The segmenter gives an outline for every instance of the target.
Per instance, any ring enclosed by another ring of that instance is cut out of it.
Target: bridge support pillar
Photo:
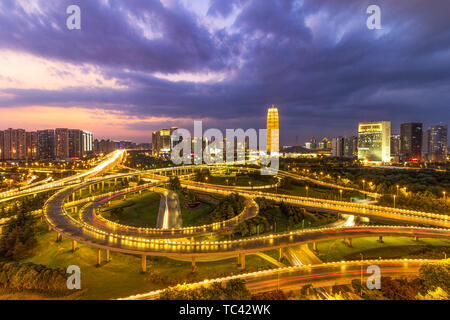
[[[99,267],[100,267],[101,263],[101,249],[97,249],[97,262],[96,266]]]
[[[379,235],[378,242],[383,243],[384,241],[383,242],[383,238],[384,237],[380,236]]]
[[[419,237],[417,236],[415,236],[414,239],[414,241],[419,241]]]
[[[106,262],[110,262],[111,260],[110,254],[110,250],[108,248],[106,251]]]
[[[56,234],[56,242],[61,242],[62,240],[62,238],[61,234],[57,233]]]
[[[75,251],[77,248],[77,243],[74,239],[72,242],[72,252],[76,252]]]
[[[142,255],[141,261],[141,265],[142,269],[141,271],[142,273],[146,273],[146,255]]]
[[[89,185],[89,193],[93,192],[92,191],[92,185]]]
[[[352,238],[348,238],[348,246],[351,247],[352,247]]]
[[[314,242],[313,245],[313,250],[317,252],[318,252],[318,242]]]
[[[239,253],[238,258],[238,262],[240,266],[240,269],[245,269],[245,253]]]
[[[195,256],[193,256],[192,259],[192,272],[193,274],[196,270],[196,267]]]
[[[0,227],[0,234],[2,234],[2,231],[3,227],[1,225]]]
[[[104,191],[105,183],[103,180],[102,185],[102,193]]]
[[[284,249],[283,248],[279,248],[279,261],[281,261],[284,255]]]

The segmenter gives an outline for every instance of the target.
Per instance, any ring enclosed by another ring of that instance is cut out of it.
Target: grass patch
[[[343,243],[341,239],[332,241],[320,242],[318,244],[319,253],[317,255],[323,262],[329,262],[347,260],[357,260],[361,259],[360,253],[363,254],[364,259],[391,258],[444,258],[443,252],[447,252],[447,256],[450,256],[450,240],[442,239],[421,239],[417,241],[409,237],[383,237],[383,243],[378,242],[378,237],[369,237],[367,238],[352,238],[352,248]],[[313,245],[309,244],[310,249],[313,250]]]
[[[103,207],[102,213],[105,218],[118,223],[131,226],[155,228],[159,209],[160,199],[160,194],[153,192],[146,192],[141,195],[128,200],[117,199],[112,202],[110,207]],[[121,208],[120,213],[118,210]]]

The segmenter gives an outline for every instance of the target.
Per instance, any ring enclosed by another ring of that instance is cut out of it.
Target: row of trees
[[[450,213],[450,202],[445,202],[441,200],[436,199],[434,195],[428,191],[422,193],[416,193],[409,196],[405,196],[401,194],[395,198],[395,203],[396,207],[400,208],[411,209],[428,212],[445,213]],[[394,202],[394,198],[393,195],[383,195],[379,200],[378,204],[382,206],[393,206]]]
[[[22,208],[21,212],[15,217],[9,223],[4,229],[0,239],[0,256],[9,259],[18,260],[32,255],[37,247],[39,245],[35,235],[36,227],[35,218],[29,213],[28,213]]]
[[[53,295],[64,295],[71,292],[67,289],[67,274],[63,268],[54,269],[41,265],[30,263],[21,264],[16,262],[0,262],[0,286],[3,288],[16,291],[28,290]]]
[[[234,279],[223,283],[216,282],[207,287],[205,286],[194,288],[188,285],[180,285],[166,289],[160,294],[160,300],[250,300],[251,295],[245,284],[245,281],[240,279]]]
[[[262,198],[256,198],[255,200],[259,207],[259,212],[258,216],[240,223],[238,229],[234,232],[244,237],[262,233],[269,231],[276,221],[277,216],[279,208],[275,201]]]
[[[22,197],[21,199],[13,202],[6,202],[0,209],[0,218],[16,215],[22,210],[28,211],[32,211],[37,210],[42,208],[45,202],[49,197],[49,196],[55,192],[52,191],[40,193],[35,196]]]
[[[245,206],[243,197],[237,194],[233,193],[223,198],[219,203],[214,211],[212,215],[213,222],[218,222],[230,219],[241,213]]]
[[[352,285],[354,292],[359,294],[362,290],[362,298],[370,300],[378,300],[382,299],[397,300],[446,300],[450,299],[450,259],[422,265],[419,271],[419,277],[411,280],[405,278],[395,279],[388,277],[381,277],[381,290],[368,290],[364,285],[361,289],[361,283],[359,279],[352,280]]]

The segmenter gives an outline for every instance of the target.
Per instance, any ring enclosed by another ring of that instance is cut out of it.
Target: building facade
[[[279,120],[278,109],[274,106],[273,105],[268,109],[267,118],[267,151],[268,153],[275,152],[275,153],[279,152]]]
[[[391,125],[390,121],[383,121],[379,122],[358,123],[358,159],[362,161],[373,162],[390,162],[390,151]]]
[[[401,161],[419,161],[422,156],[422,142],[423,138],[422,133],[422,123],[405,123],[401,125],[400,133],[401,145],[400,151],[401,155]]]

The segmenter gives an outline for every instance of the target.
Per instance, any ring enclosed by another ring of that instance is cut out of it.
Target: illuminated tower
[[[273,152],[278,152],[279,150],[279,122],[278,109],[273,105],[268,109],[267,122],[267,151],[268,153]]]

